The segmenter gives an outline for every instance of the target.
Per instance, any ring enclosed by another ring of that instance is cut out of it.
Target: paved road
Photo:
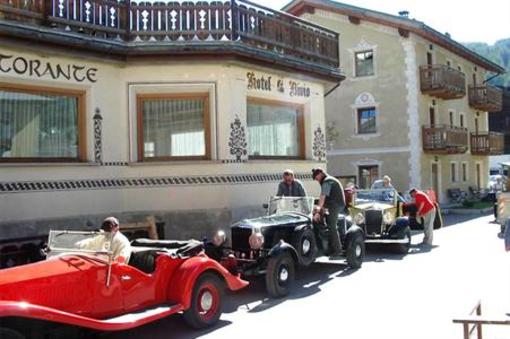
[[[435,232],[434,239],[435,247],[428,251],[414,244],[409,255],[398,255],[371,248],[361,270],[353,271],[339,265],[317,264],[306,270],[300,272],[295,290],[288,298],[277,300],[266,299],[263,283],[255,283],[244,291],[227,296],[224,314],[219,324],[214,329],[202,332],[192,331],[185,326],[181,317],[176,316],[133,330],[103,336],[108,339],[121,338],[223,338],[311,338],[422,339],[451,339],[462,338],[461,326],[451,322],[455,316],[467,313],[478,299],[482,299],[485,313],[502,315],[510,310],[510,254],[504,253],[502,240],[497,237],[499,226],[490,222],[493,218],[489,216],[476,218],[447,216],[445,220],[449,226]],[[484,338],[501,339],[510,339],[510,328],[493,327],[485,329]],[[417,233],[413,238],[413,244],[419,243],[423,236]]]

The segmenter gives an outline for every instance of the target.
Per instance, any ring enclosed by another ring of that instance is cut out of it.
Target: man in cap
[[[320,212],[327,208],[330,213],[325,216],[327,225],[329,229],[329,239],[330,255],[333,256],[341,254],[342,247],[339,235],[337,229],[338,214],[345,211],[346,206],[344,193],[342,185],[337,179],[329,175],[321,168],[314,168],[312,171],[312,176],[314,180],[318,181],[321,186],[321,192],[318,207]],[[319,221],[321,217],[320,213],[315,213],[313,217],[315,223]]]
[[[306,196],[306,191],[304,188],[302,183],[294,177],[294,173],[291,169],[286,169],[283,173],[283,180],[279,183],[277,191],[276,196],[293,196],[302,197]]]
[[[77,244],[81,249],[98,250],[111,250],[112,254],[112,259],[118,262],[124,263],[128,263],[131,255],[131,246],[129,240],[119,230],[119,222],[117,218],[113,217],[109,217],[103,220],[101,228],[102,231],[110,233],[110,235],[102,234],[95,237],[81,241]],[[111,238],[111,244],[109,243]]]

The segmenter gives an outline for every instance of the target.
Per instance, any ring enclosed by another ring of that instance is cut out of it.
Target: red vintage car
[[[113,331],[133,328],[182,311],[185,319],[193,328],[204,328],[216,323],[221,314],[224,287],[234,291],[244,287],[249,283],[230,273],[218,263],[205,255],[202,243],[197,241],[178,241],[141,239],[133,241],[131,258],[128,264],[116,262],[112,259],[112,252],[101,248],[84,249],[79,244],[86,239],[101,237],[111,237],[110,233],[94,232],[50,231],[47,260],[0,271],[0,339],[45,337],[44,333],[59,327],[76,329],[83,328],[101,331]]]

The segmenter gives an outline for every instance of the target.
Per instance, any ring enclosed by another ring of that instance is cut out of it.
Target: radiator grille
[[[374,233],[379,234],[381,233],[382,221],[382,217],[383,215],[381,210],[368,210],[366,211],[365,212],[365,221],[367,230],[367,234],[372,234]]]

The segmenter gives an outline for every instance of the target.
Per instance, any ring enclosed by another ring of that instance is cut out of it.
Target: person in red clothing
[[[416,205],[417,211],[417,218],[422,217],[424,221],[423,223],[424,231],[424,238],[422,244],[431,246],[433,241],[433,228],[436,212],[435,206],[426,193],[425,193],[414,188],[409,192],[414,201]]]

